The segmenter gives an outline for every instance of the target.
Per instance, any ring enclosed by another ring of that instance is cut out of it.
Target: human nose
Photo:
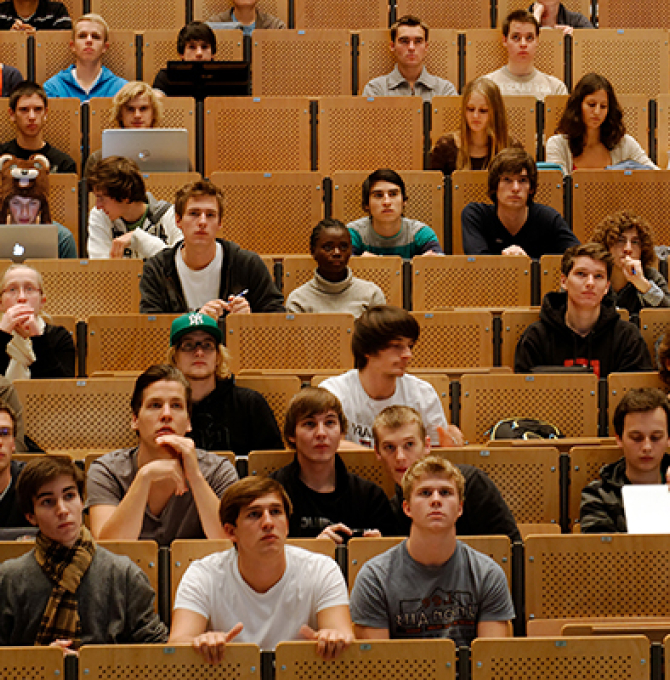
[[[265,527],[272,526],[273,524],[273,517],[269,509],[267,509],[263,511],[262,518],[262,526]]]
[[[441,503],[441,497],[439,492],[436,488],[432,493],[430,498],[431,504]]]
[[[161,419],[171,419],[172,415],[171,412],[171,408],[169,403],[165,403],[161,411]]]
[[[316,435],[319,437],[324,437],[326,434],[326,428],[324,423],[318,423],[316,429]]]
[[[56,501],[56,511],[58,515],[60,515],[67,514],[68,510],[67,506],[63,498],[58,498]]]
[[[402,351],[402,355],[403,357],[412,358],[412,351],[410,347],[409,346],[405,346]]]

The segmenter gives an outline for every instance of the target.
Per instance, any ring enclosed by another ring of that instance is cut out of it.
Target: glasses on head
[[[41,289],[31,284],[28,284],[24,286],[12,284],[2,290],[2,294],[7,294],[11,296],[18,296],[22,290],[25,296],[29,296],[34,295],[38,295],[42,293]]]
[[[216,350],[216,343],[212,340],[192,341],[188,340],[183,342],[178,346],[178,350],[188,353],[194,353],[199,348],[206,353],[212,352]]]
[[[11,429],[11,428],[6,427],[2,427],[1,429],[0,427],[0,438],[13,437],[13,433]]]

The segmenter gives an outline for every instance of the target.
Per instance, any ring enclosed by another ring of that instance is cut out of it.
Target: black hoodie
[[[530,325],[520,339],[515,352],[515,373],[528,373],[532,367],[543,365],[560,366],[582,365],[591,366],[598,377],[605,378],[612,372],[654,371],[649,351],[636,326],[620,318],[612,299],[605,297],[602,302],[600,315],[594,327],[584,338],[571,330],[565,323],[567,292],[550,292],[544,297],[540,313],[540,320]]]

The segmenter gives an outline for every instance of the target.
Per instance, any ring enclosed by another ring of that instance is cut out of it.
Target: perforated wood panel
[[[670,171],[664,170],[651,172],[643,170],[621,171],[591,170],[578,170],[573,173],[573,232],[582,243],[589,241],[595,227],[606,216],[623,209],[629,209],[644,217],[651,224],[654,234],[655,244],[670,244],[670,224],[667,217],[670,211]]]
[[[236,376],[236,384],[241,387],[245,387],[256,391],[263,395],[273,412],[276,420],[280,428],[282,428],[290,399],[301,389],[301,382],[297,376],[243,376]]]
[[[586,29],[575,29],[573,36],[573,82],[575,83],[586,73],[595,72],[605,76],[612,84],[617,95],[627,93],[643,94],[651,98],[660,93],[668,93],[670,87],[668,32],[661,29],[632,29],[622,30],[601,28],[597,31]]]
[[[430,226],[436,233],[440,242],[444,247],[444,182],[442,174],[437,171],[413,171],[407,170],[401,174],[406,187],[408,198],[406,213],[408,217],[419,220]],[[361,195],[361,187],[369,172],[365,171],[332,172],[333,194],[333,216],[347,223],[362,216]]]
[[[166,67],[168,61],[176,61],[182,59],[177,51],[177,37],[175,31],[171,29],[165,30],[143,30],[143,49],[142,62],[143,66],[142,75],[144,81],[151,84],[159,70]],[[220,60],[243,60],[242,34],[241,30],[220,30],[215,32],[217,48],[215,59]],[[167,105],[171,98],[164,101]],[[190,104],[194,106],[193,99]]]
[[[651,0],[643,4],[631,3],[621,0],[609,0],[598,8],[599,27],[616,29],[629,28],[644,28],[649,29],[670,28],[670,6],[663,0]]]
[[[300,29],[346,29],[383,28],[388,26],[388,15],[389,9],[387,0],[369,0],[362,2],[355,0],[295,0],[295,28]]]
[[[566,535],[529,537],[526,543],[525,584],[527,618],[558,618],[588,616],[667,616],[670,604],[670,574],[667,567],[670,550],[670,535],[631,535],[625,534],[597,535]]]
[[[3,34],[3,39],[0,43],[0,61],[18,68],[22,75],[27,79],[28,59],[27,39],[29,35],[22,31],[8,31]]]
[[[213,16],[233,6],[233,3],[226,0],[194,0],[193,5],[193,15],[195,20],[207,21]],[[259,11],[281,18],[288,27],[288,3],[284,0],[259,0],[256,6]]]
[[[358,31],[359,37],[359,83],[358,94],[362,93],[365,84],[371,79],[391,72],[395,65],[395,59],[389,48],[390,42],[390,33],[388,29],[370,29]],[[429,39],[429,47],[427,51],[425,65],[430,74],[449,80],[458,89],[458,33],[455,29],[437,28],[429,22],[430,28]]]
[[[60,649],[53,647],[1,647],[0,652],[0,667],[3,667],[3,680],[52,680],[64,677],[64,656]]]
[[[493,316],[489,311],[474,311],[412,312],[421,329],[419,340],[413,349],[412,369],[487,367],[493,366]]]
[[[241,369],[280,369],[289,370],[312,369],[340,369],[344,371],[354,366],[350,349],[351,335],[353,331],[353,316],[348,314],[284,314],[254,314],[250,315],[230,315],[226,321],[226,344],[232,355],[231,368],[235,374]]]
[[[560,266],[563,255],[543,255],[540,259],[540,275],[541,299],[550,291],[560,291],[560,285],[561,273]]]
[[[607,377],[608,387],[608,419],[609,435],[613,437],[615,434],[613,426],[613,418],[616,408],[623,397],[628,390],[633,389],[651,387],[667,391],[667,390],[658,372],[643,372],[639,373],[612,373]],[[647,325],[641,318],[641,328],[647,326],[647,330],[652,324]],[[656,356],[652,345],[651,354],[652,358]],[[650,337],[645,339],[648,342],[654,342]],[[661,331],[662,333],[665,329],[665,325]]]
[[[467,170],[457,170],[452,173],[452,215],[453,253],[458,254],[463,253],[461,221],[461,214],[464,207],[470,202],[477,202],[492,203],[488,197],[488,175],[487,171]],[[551,206],[560,213],[564,213],[563,198],[563,182],[561,172],[557,170],[539,171],[537,192],[534,200],[538,203]]]
[[[491,26],[490,8],[489,3],[476,0],[466,0],[465,2],[456,0],[406,0],[397,0],[396,7],[396,16],[400,17],[406,14],[413,14],[418,16],[429,25],[431,32],[435,28],[453,28],[457,29],[472,28],[487,28]]]
[[[500,29],[467,29],[466,36],[465,82],[497,70],[507,63],[508,59],[507,51],[502,44],[502,34]],[[539,48],[536,55],[535,66],[538,70],[564,81],[564,43],[562,31],[542,31]]]
[[[274,30],[254,31],[252,38],[252,92],[254,96],[311,96],[352,95],[351,70],[351,33],[347,30],[310,30]],[[286,68],[289,63],[300,64],[300,68]]]
[[[575,446],[570,451],[570,479],[568,509],[568,515],[572,524],[578,523],[580,515],[581,492],[590,482],[599,478],[599,472],[603,465],[617,461],[623,456],[622,449],[617,446],[602,446]],[[615,374],[610,374],[609,379]]]
[[[337,680],[356,677],[373,679],[400,680],[415,674],[426,680],[453,680],[455,676],[455,647],[452,640],[382,640],[354,642],[343,654],[333,661],[325,661],[315,653],[314,643],[296,642],[281,642],[276,649],[276,680]]]
[[[45,311],[51,314],[73,315],[79,320],[86,320],[90,314],[119,314],[136,313],[139,309],[139,283],[143,265],[141,260],[125,259],[123,260],[33,260],[30,264],[42,273],[47,297]]]
[[[163,109],[163,115],[159,128],[186,128],[189,133],[189,158],[191,167],[195,167],[196,116],[194,99],[188,97],[166,97],[162,99]],[[118,127],[112,119],[112,98],[92,98],[89,103],[89,117],[90,129],[89,134],[90,148],[92,151],[102,148],[102,130]],[[147,78],[149,83],[153,80]]]
[[[97,371],[143,371],[151,365],[165,362],[168,349],[171,323],[178,315],[161,314],[157,315],[135,314],[122,315],[100,316],[89,316],[87,327],[88,332],[87,375]]]
[[[536,156],[537,135],[536,128],[536,120],[537,100],[531,96],[517,96],[503,96],[503,101],[505,105],[510,135],[521,142],[527,152],[534,157]]]
[[[209,176],[216,171],[251,172],[310,171],[310,125],[309,102],[307,98],[217,98],[205,100],[205,174]]]
[[[224,238],[234,241],[244,248],[259,253],[269,254],[286,253],[303,253],[309,250],[309,238],[314,226],[323,218],[323,191],[321,174],[314,172],[255,172],[229,173],[215,172],[209,178],[224,190],[225,202],[221,233]]]
[[[497,25],[501,27],[507,15],[512,11],[522,7],[517,0],[497,0]],[[581,12],[589,21],[591,17],[591,4],[590,0],[566,0],[563,4],[567,10]],[[544,31],[542,36],[544,39]]]
[[[441,307],[489,307],[498,308],[530,305],[530,259],[516,256],[479,256],[453,255],[441,257],[417,257],[412,260],[412,305],[414,310],[435,310]]]
[[[77,247],[79,243],[78,216],[78,177],[74,174],[51,174],[49,177],[49,204],[52,220],[56,221],[67,227],[73,234]]]
[[[640,311],[640,329],[642,336],[650,351],[650,355],[654,358],[656,357],[656,343],[661,336],[663,336],[670,327],[670,309],[666,308],[647,308]]]
[[[190,645],[165,646],[161,645],[88,645],[80,649],[79,670],[81,676],[91,680],[129,680],[133,678],[161,678],[161,680],[182,680],[186,678],[197,678],[201,680],[214,680],[224,677],[230,680],[255,680],[259,677],[260,661],[260,651],[257,645],[232,643],[226,646],[226,652],[223,661],[216,665],[211,665]]]
[[[118,378],[114,380],[102,379],[76,380],[72,379],[50,380],[27,380],[15,381],[14,385],[24,408],[25,429],[27,434],[44,449],[54,450],[81,449],[115,449],[134,445],[136,438],[135,432],[130,428],[130,399],[135,382],[134,378]]]
[[[171,203],[175,203],[175,197],[178,190],[183,186],[188,183],[200,180],[201,178],[200,174],[196,172],[175,173],[161,172],[155,173],[143,174],[146,190],[152,194],[157,200],[165,200]]]
[[[400,257],[390,256],[375,258],[357,256],[350,258],[349,265],[356,277],[376,283],[384,293],[387,303],[397,306],[402,306],[402,261]],[[283,257],[283,292],[285,298],[295,289],[313,278],[316,264],[313,258],[309,255],[288,255]]]
[[[158,594],[159,590],[158,561],[158,546],[156,542],[152,540],[98,540],[100,546],[116,554],[127,556],[146,574],[154,593]],[[153,603],[157,609],[157,596]]]
[[[405,539],[401,537],[388,537],[372,538],[366,537],[364,538],[352,538],[347,546],[348,552],[348,582],[350,591],[358,574],[366,561],[390,549]],[[505,573],[509,584],[511,584],[511,545],[509,537],[501,535],[495,536],[458,536],[458,540],[487,555],[498,563]]]
[[[186,8],[183,0],[167,0],[158,7],[150,0],[138,0],[132,3],[125,3],[114,0],[90,0],[90,11],[102,15],[112,29],[118,29],[138,31],[149,29],[172,29],[176,34],[184,25],[186,21]]]
[[[534,523],[550,523],[558,525],[560,517],[559,453],[557,449],[545,448],[527,449],[505,448],[501,447],[481,450],[444,449],[440,452],[453,463],[472,465],[484,471],[492,480],[498,488],[517,522]]]
[[[464,375],[461,380],[461,428],[468,443],[484,443],[487,438],[486,432],[502,417],[529,417],[547,420],[557,426],[562,433],[569,437],[597,436],[597,379],[595,375],[493,375]]]
[[[554,680],[558,678],[570,678],[576,680],[587,680],[593,678],[617,678],[621,680],[644,680],[649,675],[649,640],[643,636],[617,637],[605,636],[601,637],[539,638],[479,639],[473,641],[471,648],[472,680],[501,680],[505,678],[522,678],[531,677],[537,680]]]
[[[46,80],[74,62],[74,57],[69,45],[71,38],[71,31],[38,31],[35,36],[36,81],[42,83]],[[136,76],[134,29],[140,27],[130,25],[128,30],[111,30],[109,38],[110,47],[103,56],[103,64],[115,74],[127,80],[134,80]],[[120,7],[131,7],[122,3],[113,3]],[[103,12],[102,14],[108,21],[108,15]],[[123,27],[112,27],[118,29]]]
[[[423,169],[422,102],[419,97],[382,97],[374,98],[352,97],[322,98],[318,103],[319,119],[318,131],[319,169],[327,174],[338,170],[355,170],[366,169],[370,172],[381,167],[391,167],[398,171],[410,169],[419,170]]]
[[[443,135],[460,129],[462,97],[448,96],[437,96],[432,99],[431,106],[432,123],[431,132],[431,144],[433,148],[436,143]]]
[[[501,366],[508,366],[513,369],[516,346],[521,336],[527,327],[539,319],[539,306],[531,309],[514,309],[504,310],[501,316],[502,325],[501,342]]]
[[[649,153],[649,97],[645,95],[621,93],[617,98],[623,111],[626,132],[635,138],[645,150]],[[568,99],[568,95],[551,95],[545,98],[545,139],[554,134],[557,126],[564,111]]]

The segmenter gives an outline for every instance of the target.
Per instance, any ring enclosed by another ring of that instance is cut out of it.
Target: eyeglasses
[[[2,294],[6,294],[12,296],[18,296],[22,290],[26,296],[37,295],[42,293],[41,289],[30,284],[24,285],[26,286],[14,285],[13,284],[2,290]]]
[[[2,427],[4,428],[0,428],[0,438],[13,437],[13,433],[11,429],[7,427]]]
[[[630,246],[637,246],[637,247],[641,246],[641,242],[639,238],[635,238],[628,239],[623,236],[619,236],[617,240],[617,244],[622,246],[626,245],[630,242]]]
[[[213,340],[191,341],[187,340],[179,345],[177,349],[186,353],[194,353],[200,347],[204,353],[209,353],[215,351],[217,346]]]

